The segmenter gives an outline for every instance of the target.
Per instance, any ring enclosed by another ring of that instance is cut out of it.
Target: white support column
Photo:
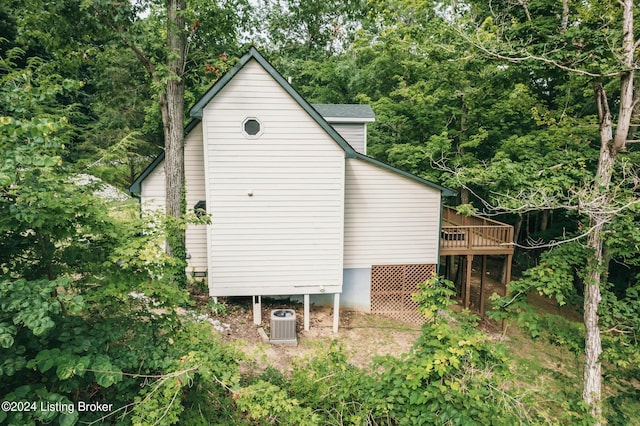
[[[339,315],[340,297],[340,293],[335,293],[334,296],[334,302],[333,323],[333,333],[337,333],[338,332],[339,322]]]
[[[217,296],[213,296],[212,299],[213,299],[213,303],[217,305],[218,303],[218,298]]]
[[[261,325],[262,321],[261,316],[261,296],[253,296],[253,318],[254,324],[259,325]]]
[[[304,331],[309,331],[310,327],[310,298],[309,294],[305,294],[304,297]]]

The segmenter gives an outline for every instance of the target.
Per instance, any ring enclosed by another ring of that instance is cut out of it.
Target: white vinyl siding
[[[204,109],[203,121],[207,194],[207,207],[212,217],[207,238],[210,250],[208,271],[210,294],[214,296],[247,295],[286,295],[342,292],[342,278],[344,194],[344,152],[300,106],[256,61],[252,60],[216,95]],[[242,125],[246,118],[255,118],[262,124],[260,137],[250,137],[243,133]]]
[[[185,150],[184,148],[185,168],[186,206],[188,210],[192,212],[196,203],[201,200],[205,200],[204,162],[202,140],[202,124],[200,123],[189,132],[185,139]],[[186,231],[186,249],[189,256],[187,272],[198,271],[207,271],[207,265],[206,225],[198,225],[188,224]]]
[[[356,151],[366,155],[366,124],[362,123],[335,123],[331,125]]]
[[[164,161],[162,161],[152,171],[141,183],[141,191],[140,198],[142,210],[148,212],[159,210],[165,211],[165,180]]]
[[[199,200],[205,200],[204,171],[202,141],[202,127],[199,123],[185,138],[185,180],[187,209],[191,210]],[[165,210],[165,180],[164,161],[161,161],[142,183],[141,188],[141,203],[143,211]],[[200,225],[188,225],[186,232],[186,246],[187,252],[191,257],[188,261],[187,273],[194,271],[203,271],[207,270],[206,226]]]
[[[346,165],[345,240],[344,268],[367,268],[373,265],[400,264],[437,264],[440,222],[440,191],[426,186],[393,172],[358,159],[347,159]]]

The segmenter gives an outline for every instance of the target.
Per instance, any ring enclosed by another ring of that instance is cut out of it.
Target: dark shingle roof
[[[326,119],[330,122],[332,118],[342,119],[339,121],[366,122],[373,122],[375,119],[375,115],[370,105],[354,104],[312,104],[312,107]]]

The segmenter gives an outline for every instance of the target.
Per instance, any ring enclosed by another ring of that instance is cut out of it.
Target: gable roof
[[[195,104],[189,111],[190,116],[195,118],[185,127],[185,134],[189,133],[202,119],[204,108],[251,60],[257,61],[263,68],[327,133],[344,151],[346,158],[357,158],[372,163],[441,191],[443,196],[452,196],[457,195],[454,191],[431,182],[359,153],[335,130],[316,108],[309,104],[263,56],[252,46],[247,53],[243,55],[235,66],[218,80],[213,85]],[[369,105],[350,108],[352,106],[342,105],[329,106],[315,105],[332,113],[344,115],[348,113],[359,114],[365,116],[359,118],[374,118],[373,111]],[[165,159],[163,151],[141,174],[132,184],[129,189],[130,193],[140,193],[142,181]]]
[[[312,117],[345,152],[347,158],[351,158],[355,157],[356,151],[346,141],[286,80],[282,75],[278,73],[272,65],[252,46],[246,54],[242,56],[240,60],[234,67],[215,83],[196,103],[190,110],[190,115],[193,117],[201,118],[205,107],[245,66],[249,61],[253,60],[257,61],[268,74]]]

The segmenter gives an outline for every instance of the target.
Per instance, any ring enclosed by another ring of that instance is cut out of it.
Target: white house
[[[438,265],[442,196],[455,195],[452,191],[366,156],[366,124],[375,120],[368,105],[310,105],[255,48],[251,48],[235,67],[218,80],[189,112],[193,119],[185,130],[185,170],[187,207],[205,206],[212,220],[210,225],[190,226],[187,231],[188,272],[207,277],[210,296],[254,296],[254,308],[259,308],[261,296],[303,296],[307,313],[310,299],[332,294],[334,305],[369,311],[372,267],[381,265]],[[161,154],[132,184],[129,191],[140,196],[143,209],[164,208],[164,158]],[[338,309],[334,309],[334,330],[337,330]]]

